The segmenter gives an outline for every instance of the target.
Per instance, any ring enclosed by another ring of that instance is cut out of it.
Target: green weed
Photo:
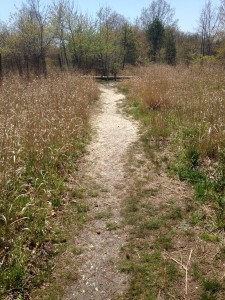
[[[110,231],[113,231],[118,229],[119,227],[119,225],[115,222],[113,223],[111,222],[106,224],[106,229]]]
[[[102,211],[95,214],[94,218],[97,219],[110,219],[108,218],[112,217],[112,211],[110,210],[105,210],[107,211]]]
[[[156,221],[154,220],[150,220],[146,222],[142,224],[141,223],[140,230],[143,231],[147,229],[148,230],[152,230],[159,229],[161,225],[162,225],[160,221],[156,220]]]
[[[204,290],[201,296],[201,299],[213,300],[215,299],[216,300],[217,298],[216,294],[222,290],[223,290],[221,283],[216,280],[205,280],[203,283],[203,290]]]
[[[203,240],[215,243],[218,243],[220,240],[218,236],[216,235],[211,234],[206,232],[203,232],[200,236]]]
[[[85,189],[76,189],[72,191],[72,197],[80,199],[83,199],[85,195],[85,191],[86,193]]]
[[[173,235],[170,233],[162,235],[157,238],[156,237],[155,243],[155,247],[161,250],[169,250],[173,249],[173,239],[172,241]]]

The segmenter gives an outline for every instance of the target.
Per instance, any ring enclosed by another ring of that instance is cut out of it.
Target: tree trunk
[[[44,75],[46,79],[47,77],[47,68],[45,56],[44,54],[41,55],[41,60],[42,72]]]

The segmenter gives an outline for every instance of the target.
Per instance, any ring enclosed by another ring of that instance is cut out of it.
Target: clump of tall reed
[[[188,128],[194,132],[197,130],[199,134],[196,141],[199,146],[199,150],[202,157],[218,158],[218,154],[223,146],[225,130],[225,118],[224,114],[225,104],[225,94],[224,87],[225,81],[222,68],[214,67],[197,68],[197,66],[192,68],[172,67],[164,65],[151,65],[147,67],[142,67],[137,70],[137,76],[126,84],[132,92],[132,99],[139,99],[141,104],[141,109],[145,112],[151,115],[151,120],[155,125],[152,129],[154,137],[154,131],[160,132],[164,129],[167,135],[176,133],[182,129]],[[160,131],[155,127],[160,126]]]
[[[144,139],[149,146],[156,141],[169,141],[172,145],[177,157],[175,169],[179,175],[180,179],[189,181],[193,184],[196,191],[197,198],[202,201],[209,201],[216,210],[217,219],[216,226],[224,228],[225,226],[224,220],[225,166],[224,162],[225,152],[225,92],[224,88],[225,84],[224,69],[219,66],[193,66],[189,68],[185,68],[180,66],[174,67],[157,64],[138,68],[137,71],[137,76],[124,84],[131,93],[131,111],[138,117],[142,119],[145,126],[146,131]]]
[[[10,290],[23,290],[38,273],[39,268],[34,262],[37,249],[42,249],[42,245],[51,230],[51,217],[62,204],[62,194],[64,190],[64,179],[69,169],[76,164],[76,160],[83,147],[88,130],[88,122],[90,103],[98,97],[98,90],[94,81],[87,79],[83,80],[78,74],[55,74],[46,79],[37,78],[29,82],[24,82],[21,78],[14,76],[6,80],[0,87],[0,292],[5,293]]]

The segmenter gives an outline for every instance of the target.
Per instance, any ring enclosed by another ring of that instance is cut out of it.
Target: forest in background
[[[91,71],[95,74],[102,75],[116,74],[128,64],[139,65],[148,62],[159,62],[173,65],[178,64],[190,65],[196,63],[204,64],[209,62],[224,63],[225,57],[225,0],[221,1],[220,7],[216,7],[211,0],[206,1],[198,20],[196,33],[187,33],[179,30],[178,23],[175,19],[175,10],[164,0],[151,1],[148,7],[143,9],[141,14],[132,24],[124,16],[106,6],[100,8],[95,17],[91,17],[78,11],[71,0],[63,0],[53,1],[51,5],[46,5],[40,0],[27,0],[16,13],[12,14],[7,23],[0,22],[0,77],[2,78],[10,72],[17,72],[21,75],[29,78],[31,74],[47,76],[48,71],[53,69],[68,70],[79,69],[85,72]]]

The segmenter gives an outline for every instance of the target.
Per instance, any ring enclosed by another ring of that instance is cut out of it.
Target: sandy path
[[[128,149],[137,138],[137,126],[135,122],[125,117],[119,112],[117,104],[125,97],[118,93],[114,88],[109,86],[105,87],[101,86],[101,112],[93,118],[92,125],[96,132],[92,142],[89,146],[88,151],[83,168],[90,184],[93,180],[98,187],[97,197],[92,200],[91,208],[89,213],[91,221],[82,233],[80,237],[75,242],[77,246],[83,249],[82,255],[80,257],[82,263],[80,270],[80,279],[70,288],[68,294],[62,299],[67,300],[75,299],[78,300],[90,300],[88,299],[103,300],[114,299],[119,295],[123,293],[127,286],[127,278],[125,274],[118,271],[118,255],[121,247],[125,244],[126,236],[126,232],[119,226],[121,221],[120,210],[121,200],[126,192],[126,184],[127,176],[124,172],[124,164],[126,161],[126,154]],[[96,213],[109,212],[108,218],[95,219]],[[107,230],[107,224],[113,224],[111,230]]]

